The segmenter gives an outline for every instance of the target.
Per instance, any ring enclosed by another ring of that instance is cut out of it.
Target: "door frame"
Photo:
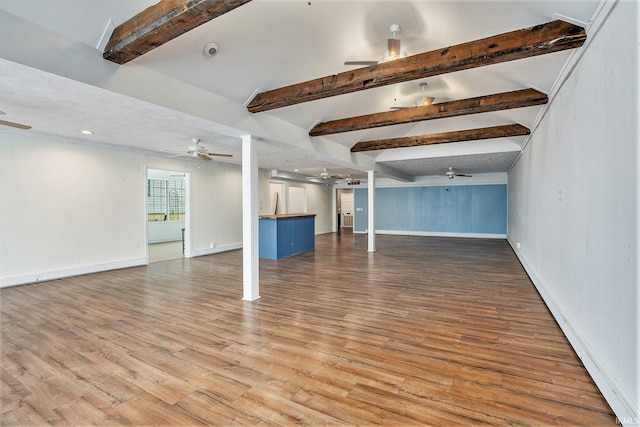
[[[144,195],[143,199],[144,207],[144,232],[145,264],[149,265],[149,254],[148,217],[147,188],[150,177],[150,171],[156,171],[165,172],[168,174],[183,174],[183,178],[185,183],[185,220],[184,243],[183,258],[193,258],[193,253],[191,231],[191,173],[188,171],[146,166],[144,181]]]

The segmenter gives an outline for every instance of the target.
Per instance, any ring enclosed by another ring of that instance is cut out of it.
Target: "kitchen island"
[[[259,258],[279,259],[315,249],[315,214],[278,214],[274,215],[263,215],[259,217]]]

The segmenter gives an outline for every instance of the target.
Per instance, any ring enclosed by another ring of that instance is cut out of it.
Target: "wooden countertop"
[[[262,219],[273,219],[290,218],[301,217],[316,216],[316,214],[310,213],[300,213],[296,214],[287,214],[265,215],[260,215],[259,218]]]

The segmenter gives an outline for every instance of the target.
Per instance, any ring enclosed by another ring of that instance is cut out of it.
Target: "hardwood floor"
[[[242,302],[241,251],[155,263],[145,266],[0,290],[2,362],[1,377],[2,425],[295,425],[381,424],[408,425],[615,425],[615,418],[535,290],[505,241],[391,236],[377,236],[377,253],[366,253],[366,235],[344,234],[317,235],[315,251],[285,259],[260,261],[261,300]]]

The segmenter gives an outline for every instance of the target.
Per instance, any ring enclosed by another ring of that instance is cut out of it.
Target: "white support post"
[[[242,189],[243,213],[243,300],[252,301],[259,298],[259,222],[258,216],[259,210],[257,142],[249,135],[242,136]]]
[[[375,175],[374,171],[368,171],[368,238],[368,252],[376,252],[375,237]]]

